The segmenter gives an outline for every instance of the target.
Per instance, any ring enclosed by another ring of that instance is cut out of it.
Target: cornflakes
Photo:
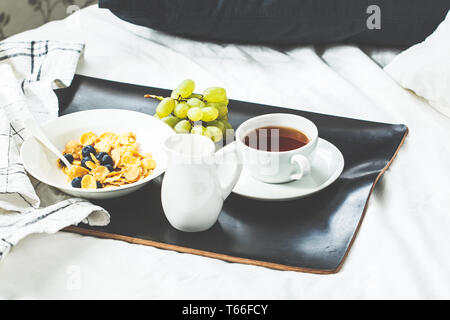
[[[95,141],[97,138],[97,136],[92,132],[86,132],[88,133],[83,133],[80,137],[80,142],[83,146],[92,145]]]
[[[81,187],[85,189],[96,189],[97,187],[97,183],[95,179],[92,175],[88,174],[86,175],[84,175],[81,181]]]
[[[69,179],[71,180],[75,179],[73,178],[81,177],[89,173],[89,172],[86,168],[76,165],[72,165],[70,169],[69,169],[65,167],[65,172]]]
[[[131,166],[135,166],[140,164],[140,158],[134,156],[136,155],[130,152],[127,152],[121,157],[120,162],[120,163],[128,167]]]
[[[109,153],[111,151],[112,147],[112,144],[111,146],[110,141],[104,140],[97,142],[94,146],[97,151],[100,152],[105,152]]]
[[[83,145],[78,142],[80,141],[74,140],[70,140],[65,146],[64,154],[72,154],[75,160],[80,160],[82,156],[81,153],[83,146]]]
[[[109,170],[104,166],[99,166],[94,169],[91,172],[95,179],[100,182],[104,182],[109,173]]]
[[[80,187],[80,180],[74,181],[74,179],[81,179],[81,188],[88,188],[92,189],[106,187],[117,187],[138,181],[147,177],[152,173],[156,166],[156,162],[152,157],[152,153],[147,153],[141,154],[136,134],[132,132],[127,132],[119,134],[111,132],[104,132],[97,136],[95,132],[90,131],[82,134],[78,140],[71,140],[66,144],[64,154],[72,154],[74,159],[70,168],[64,167],[61,168],[71,182],[73,187]]]
[[[142,169],[140,166],[136,165],[131,165],[133,166],[129,166],[125,167],[124,171],[124,175],[125,179],[131,182],[137,181],[140,177],[142,173]]]
[[[90,153],[90,156],[93,161],[94,162],[96,166],[100,166],[100,162],[94,154]]]
[[[97,167],[93,161],[86,161],[85,164],[88,169],[91,170],[95,169]]]
[[[150,170],[155,168],[156,167],[156,163],[153,159],[149,158],[146,158],[142,159],[140,164],[142,168]]]

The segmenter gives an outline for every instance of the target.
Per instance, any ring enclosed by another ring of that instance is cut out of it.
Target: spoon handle
[[[72,166],[69,162],[47,137],[42,130],[34,118],[29,118],[25,120],[25,125],[29,132],[46,147],[52,152],[69,168]]]

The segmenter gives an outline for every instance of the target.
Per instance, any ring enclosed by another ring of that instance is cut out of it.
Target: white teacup
[[[271,183],[283,183],[295,180],[299,180],[310,172],[311,166],[318,140],[318,130],[313,122],[303,117],[291,114],[275,113],[254,117],[242,123],[236,131],[236,135],[237,145],[243,157],[244,165],[253,177],[264,182]],[[307,136],[308,140],[307,144],[301,147],[287,151],[265,151],[247,146],[244,142],[245,137],[252,133],[257,129],[265,127],[285,127],[297,130]]]

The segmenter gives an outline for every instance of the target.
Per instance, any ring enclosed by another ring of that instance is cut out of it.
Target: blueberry
[[[91,161],[93,162],[91,158],[92,157],[86,157],[82,159],[81,162],[81,166],[89,170],[91,170],[86,164],[87,161]]]
[[[101,152],[96,155],[97,160],[98,160],[100,161],[102,157],[106,156],[107,155],[109,154],[106,152]]]
[[[102,165],[104,166],[108,164],[112,165],[113,164],[113,160],[112,159],[109,155],[106,155],[104,156],[100,159],[99,160],[101,164]]]
[[[103,186],[101,182],[97,181],[96,180],[97,189],[103,188]]]
[[[110,164],[105,164],[107,165],[103,165],[108,169],[109,172],[113,172],[114,170],[113,166]]]
[[[72,164],[74,159],[73,155],[71,154],[64,154],[63,156],[67,159],[70,164]],[[59,161],[58,159],[60,165],[63,167],[67,166],[59,159]]]
[[[78,177],[74,178],[71,182],[72,187],[77,188],[81,188],[81,183],[82,177]]]
[[[71,154],[64,154],[64,156],[69,162],[69,163],[73,164],[72,163],[74,159],[73,155]]]
[[[96,155],[96,151],[94,147],[92,145],[88,145],[84,147],[83,147],[82,151],[82,155],[83,157],[87,157],[90,156],[91,153],[95,155]]]

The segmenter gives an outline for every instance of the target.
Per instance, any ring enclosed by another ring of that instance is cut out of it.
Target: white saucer
[[[256,179],[251,176],[244,166],[240,177],[232,192],[240,195],[246,197],[259,200],[274,201],[281,201],[297,199],[310,195],[325,188],[335,181],[339,177],[343,170],[344,166],[344,158],[341,152],[331,143],[323,139],[319,138],[314,161],[309,175],[304,177],[300,180],[279,184],[275,184],[265,183]]]

